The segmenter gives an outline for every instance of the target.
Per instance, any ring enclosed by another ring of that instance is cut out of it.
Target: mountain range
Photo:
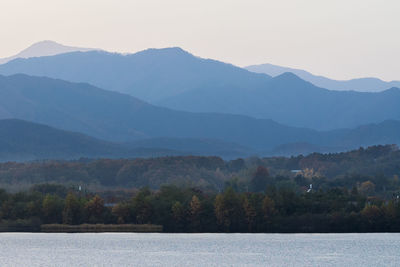
[[[175,155],[182,155],[179,152],[165,149],[141,148],[134,148],[100,140],[83,134],[56,129],[45,125],[14,119],[0,120],[0,161],[22,161],[33,160],[56,159],[78,159],[82,157],[89,158],[98,158],[105,157],[110,158],[131,157],[145,157]]]
[[[346,80],[335,80],[322,76],[313,74],[305,70],[280,66],[267,63],[266,64],[252,65],[245,67],[247,70],[258,73],[263,73],[273,77],[278,76],[284,73],[289,72],[293,73],[304,80],[312,83],[317,86],[331,90],[337,90],[341,91],[346,90],[350,90],[364,92],[379,92],[394,87],[400,87],[400,81],[391,81],[387,82],[375,77],[362,78],[358,78]],[[100,49],[85,48],[79,47],[66,46],[56,42],[48,40],[35,43],[26,49],[16,55],[6,58],[0,58],[0,65],[17,58],[25,58],[49,56],[72,52],[82,51],[88,51],[95,50],[100,51]]]
[[[340,152],[348,149],[356,144],[367,146],[374,144],[387,143],[400,143],[399,133],[400,129],[400,122],[388,121],[378,125],[368,125],[352,130],[348,130],[340,136],[346,141],[338,144],[346,144],[346,147],[320,146],[308,143],[291,143],[280,145],[269,151],[257,151],[232,143],[209,139],[169,138],[160,138],[146,139],[128,143],[114,143],[87,136],[79,133],[61,130],[41,124],[15,119],[0,120],[0,162],[55,159],[61,160],[87,158],[129,158],[148,157],[194,155],[210,156],[215,155],[227,159],[234,159],[240,157],[247,157],[255,155],[262,156],[288,156],[301,154],[305,155],[316,152],[327,153]],[[361,143],[356,142],[361,139]]]
[[[291,73],[285,73],[271,79],[261,88],[250,89],[242,88],[222,87],[218,89],[200,88],[196,90],[186,92],[163,101],[161,105],[175,109],[196,112],[212,112],[240,114],[258,118],[269,118],[284,124],[299,127],[303,127],[321,130],[330,130],[342,128],[353,128],[363,124],[376,123],[389,119],[400,120],[400,110],[397,105],[400,101],[400,89],[394,88],[378,93],[365,93],[350,91],[334,91],[316,87],[312,84],[301,79]]]
[[[57,55],[24,59],[20,58],[0,66],[0,73],[6,75],[21,73],[37,76],[43,76],[77,82],[85,82],[105,89],[129,94],[145,101],[155,104],[165,98],[198,88],[218,87],[224,85],[234,84],[238,86],[255,88],[260,86],[272,77],[265,74],[256,74],[232,65],[213,60],[198,58],[178,47],[161,49],[150,49],[133,54],[125,54],[110,53],[103,51],[74,52]]]
[[[341,151],[362,146],[385,143],[400,143],[400,121],[387,121],[377,124],[371,124],[355,128],[329,131],[322,131],[286,126],[270,120],[260,119],[239,115],[208,113],[194,113],[153,106],[128,95],[104,90],[84,83],[73,83],[55,79],[18,74],[7,77],[0,75],[0,119],[15,118],[48,125],[66,131],[78,132],[95,137],[95,141],[85,137],[90,147],[97,148],[91,155],[101,155],[105,153],[116,156],[120,155],[133,156],[141,154],[128,149],[151,149],[154,155],[158,150],[165,154],[187,154],[208,155],[215,154],[228,157],[253,155],[269,155],[274,148],[285,144],[308,143],[329,151]],[[36,149],[40,150],[41,141],[37,141]],[[63,137],[53,139],[63,143]],[[31,130],[21,130],[25,135]],[[24,140],[28,137],[20,137],[16,140]],[[82,141],[75,141],[78,147]],[[78,151],[74,155],[84,155]],[[7,138],[14,137],[11,133]]]
[[[302,79],[311,83],[319,87],[325,88],[331,90],[345,91],[348,90],[364,92],[378,92],[386,90],[393,87],[397,87],[400,88],[400,81],[393,81],[387,82],[377,78],[372,77],[366,78],[361,78],[346,80],[336,80],[332,79],[322,76],[315,75],[307,71],[299,69],[284,67],[276,65],[270,64],[263,64],[259,65],[251,65],[244,68],[248,70],[257,73],[262,73],[267,74],[273,77],[278,76],[286,72],[290,72],[296,75]]]
[[[277,143],[283,143],[295,141],[299,138],[313,138],[317,131],[307,129],[285,126],[270,120],[260,120],[245,116],[224,114],[206,113],[196,113],[177,111],[148,104],[134,97],[119,93],[105,90],[83,83],[74,83],[42,77],[35,77],[20,74],[7,77],[0,75],[0,119],[16,118],[44,124],[65,130],[80,132],[105,140],[117,142],[128,142],[148,138],[163,137],[186,138],[204,138],[224,140],[251,147],[272,147]]]
[[[306,154],[314,152],[337,152],[365,146],[380,144],[400,144],[400,89],[394,87],[380,92],[364,92],[327,90],[302,79],[291,72],[278,73],[284,68],[270,67],[270,74],[251,72],[258,71],[250,66],[248,70],[215,60],[199,58],[179,48],[149,49],[138,53],[125,55],[97,50],[63,46],[54,42],[47,41],[34,45],[7,63],[0,65],[0,76],[0,161],[11,160],[26,160],[50,158],[69,159],[83,157],[142,157],[169,155],[216,155],[226,158],[253,156]]]
[[[336,91],[320,88],[303,80],[291,73],[285,73],[273,78],[265,74],[258,74],[221,62],[197,57],[179,48],[168,48],[166,49],[150,49],[135,54],[123,55],[101,51],[75,52],[52,56],[23,59],[17,59],[0,66],[0,73],[7,75],[18,73],[25,73],[30,75],[51,77],[76,82],[85,82],[109,90],[125,93],[155,105],[166,107],[171,109],[192,112],[218,113],[244,115],[260,119],[270,119],[286,125],[323,130],[330,130],[342,128],[353,128],[363,124],[378,123],[387,120],[400,120],[400,110],[398,106],[400,99],[400,90],[396,88],[374,93],[347,91]]]
[[[129,143],[118,143],[100,140],[80,133],[62,130],[45,125],[17,119],[4,119],[0,121],[0,162],[11,161],[19,161],[57,159],[63,160],[72,159],[89,158],[93,159],[100,158],[129,158],[170,156],[193,155],[216,155],[227,159],[241,157],[246,157],[251,156],[253,152],[249,149],[232,143],[209,139],[194,139],[164,138],[146,139]]]

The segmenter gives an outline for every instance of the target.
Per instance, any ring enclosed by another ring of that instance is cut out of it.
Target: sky
[[[266,63],[304,69],[316,74],[336,79],[348,79],[360,77],[378,77],[385,80],[400,80],[400,0],[201,0],[145,0],[141,1],[131,0],[0,0],[0,57],[7,57],[17,53],[36,42],[44,40],[52,40],[66,45],[97,48],[118,52],[135,52],[145,49],[178,46],[200,57],[215,59],[241,66]]]

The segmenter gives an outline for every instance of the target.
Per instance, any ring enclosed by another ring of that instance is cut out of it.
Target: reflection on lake
[[[400,266],[400,234],[170,234],[128,233],[74,234],[22,233],[1,233],[0,238],[0,266],[173,266],[230,266],[235,265],[264,266]]]

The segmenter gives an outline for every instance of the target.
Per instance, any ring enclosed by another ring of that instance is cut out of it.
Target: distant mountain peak
[[[302,79],[298,76],[291,72],[286,72],[284,73],[279,75],[273,78],[272,80],[277,81],[284,81],[287,82],[285,83],[292,82],[309,83]]]
[[[282,74],[277,76],[277,78],[280,77],[280,78],[289,79],[287,78],[294,79],[301,79],[298,76],[291,72],[286,72]]]
[[[181,53],[190,54],[189,52],[180,47],[168,47],[159,49],[160,50],[168,51],[172,51]]]
[[[182,48],[180,47],[167,47],[163,48],[150,48],[146,50],[153,51],[158,51],[163,52],[168,51],[181,53],[185,53],[189,54],[189,52],[188,52]]]
[[[63,53],[79,51],[88,51],[93,50],[95,49],[88,48],[84,48],[68,46],[63,45],[54,41],[49,40],[45,40],[33,44],[15,56],[25,58],[41,56],[48,56],[55,55]]]
[[[43,40],[45,41],[40,41],[33,44],[16,55],[6,58],[0,59],[0,64],[6,63],[17,58],[29,58],[34,57],[51,56],[66,53],[79,51],[83,52],[87,51],[96,50],[91,48],[86,48],[67,46],[61,44],[54,41],[48,40]]]
[[[42,40],[44,41],[40,41],[33,44],[24,50],[27,50],[34,47],[47,46],[65,46],[57,42],[50,40]]]
[[[172,56],[188,56],[193,57],[193,55],[187,51],[179,47],[168,47],[166,48],[151,48],[129,55],[147,55],[151,54],[159,56],[159,55]]]

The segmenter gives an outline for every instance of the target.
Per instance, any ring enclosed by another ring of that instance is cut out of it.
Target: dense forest
[[[310,190],[300,193],[287,188],[277,188],[273,185],[268,187],[265,192],[251,192],[239,193],[229,186],[221,193],[206,192],[195,188],[181,188],[174,186],[163,186],[160,190],[154,191],[144,188],[136,192],[133,197],[119,200],[115,202],[108,202],[100,196],[78,191],[68,191],[65,187],[57,185],[39,185],[26,192],[11,194],[0,190],[0,230],[7,231],[14,229],[18,230],[39,231],[42,224],[78,225],[83,223],[96,224],[146,224],[161,225],[166,232],[383,232],[400,231],[400,204],[398,194],[387,200],[376,197],[368,197],[372,192],[371,184],[361,186],[362,191],[354,187],[351,191],[344,188],[337,188],[316,191]]]
[[[38,230],[42,224],[54,224],[77,225],[85,223],[94,224],[148,224],[161,225],[166,232],[361,232],[400,231],[400,153],[398,147],[389,145],[372,147],[339,154],[317,154],[287,158],[255,158],[224,161],[217,157],[173,157],[127,160],[83,160],[72,162],[62,162],[0,163],[0,180],[6,189],[0,190],[0,230],[20,229]]]
[[[278,187],[285,186],[298,191],[312,183],[315,190],[337,187],[346,187],[349,191],[353,187],[369,181],[375,185],[375,193],[383,197],[393,191],[397,190],[398,178],[400,174],[400,152],[397,146],[388,145],[363,148],[345,153],[327,154],[314,153],[307,156],[258,158],[239,159],[226,161],[218,157],[185,156],[142,159],[103,159],[95,160],[83,159],[76,161],[41,161],[21,163],[12,162],[0,163],[0,187],[12,192],[27,190],[33,185],[44,183],[54,183],[76,188],[80,186],[86,190],[97,191],[136,189],[144,187],[148,187],[153,190],[157,190],[163,185],[175,185],[181,187],[191,187],[214,191],[222,191],[228,183],[239,192],[245,192],[253,190],[265,190],[267,184],[274,184]],[[255,186],[252,181],[254,174],[260,166],[267,169],[270,177],[265,182]]]

